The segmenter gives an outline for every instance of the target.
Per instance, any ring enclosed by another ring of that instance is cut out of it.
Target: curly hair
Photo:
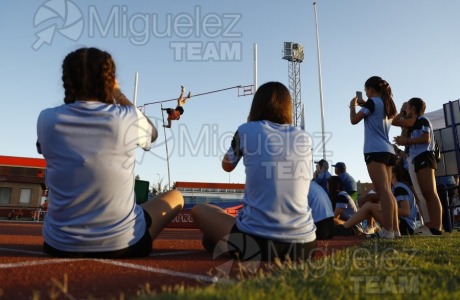
[[[365,83],[365,87],[374,89],[376,92],[380,93],[382,98],[384,101],[385,110],[385,114],[388,118],[392,118],[396,115],[397,111],[395,104],[393,100],[393,96],[391,88],[388,82],[384,80],[378,76],[371,76]]]
[[[63,72],[62,77],[65,94],[64,101],[66,104],[73,103],[79,99],[83,100],[90,99],[94,99],[106,103],[113,103],[112,94],[115,82],[116,74],[116,66],[110,54],[96,48],[81,48],[68,54],[65,58],[62,66]]]

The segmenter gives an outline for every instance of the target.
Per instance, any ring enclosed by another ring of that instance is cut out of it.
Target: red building
[[[230,214],[236,216],[239,210],[242,206],[242,200],[244,193],[244,184],[217,183],[197,182],[175,182],[175,188],[183,194],[185,205],[184,209],[178,214],[168,226],[169,227],[196,228],[190,210],[196,203],[211,203],[219,206],[226,210]]]
[[[17,157],[9,156],[0,156],[0,209],[1,207],[0,217],[6,217],[3,215],[8,213],[12,209],[25,209],[24,216],[29,216],[26,210],[36,208],[41,205],[42,197],[46,191],[45,180],[44,176],[46,167],[46,163],[44,159],[36,158]]]

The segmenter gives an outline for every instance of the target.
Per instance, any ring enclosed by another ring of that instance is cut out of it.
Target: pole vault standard
[[[319,85],[320,99],[321,120],[322,134],[323,159],[326,159],[326,154],[325,135],[324,117],[323,100],[322,77],[321,65],[320,54],[319,33],[318,27],[317,8],[316,9],[317,3],[313,2],[315,18],[316,36],[317,48],[318,70]]]
[[[168,180],[168,190],[170,190],[171,189],[170,174],[169,158],[169,154],[167,140],[166,131],[166,127],[163,126],[164,131],[164,135],[166,151],[167,164]],[[164,118],[162,102],[161,104],[160,102],[162,114],[162,124],[166,124],[164,122]]]

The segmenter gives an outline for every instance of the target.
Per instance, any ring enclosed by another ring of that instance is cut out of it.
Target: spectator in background
[[[316,183],[317,182],[311,181],[308,196],[308,203],[312,211],[315,227],[316,225],[316,236],[317,240],[328,240],[333,238],[334,232],[334,213],[332,208],[332,204],[330,200],[328,195],[321,186]]]
[[[328,170],[329,168],[329,164],[326,160],[322,159],[319,161],[315,162],[316,166],[316,169],[313,175],[313,181],[314,181],[318,184],[328,193],[328,179],[332,176]]]
[[[401,235],[414,235],[416,216],[418,211],[416,207],[414,194],[409,186],[410,182],[410,177],[406,169],[402,165],[398,165],[393,168],[392,177],[393,193],[397,201],[398,209],[398,219]],[[354,225],[370,217],[374,218],[378,223],[382,223],[384,217],[381,206],[379,202],[366,202],[354,215],[341,225],[337,226],[335,233],[338,235],[353,235],[352,229]]]
[[[409,150],[410,146],[406,145],[404,148],[404,153],[398,153],[397,150],[401,150],[394,143],[395,151],[399,158],[403,159],[404,166],[408,171],[410,175],[412,184],[411,187],[414,193],[419,211],[421,215],[422,221],[422,225],[418,230],[417,234],[431,235],[431,232],[429,231],[430,223],[430,217],[426,200],[421,190],[417,177],[414,164],[410,163],[409,154]],[[411,112],[409,110],[409,102],[404,102],[401,107],[399,114],[394,118],[396,119],[392,122],[396,124],[398,121],[412,118]],[[411,134],[411,128],[409,127],[401,126],[401,132],[400,136],[407,137],[409,138]]]
[[[48,209],[48,200],[44,200],[44,201],[41,206],[42,211],[47,211]]]
[[[352,198],[348,194],[344,189],[343,183],[338,176],[331,176],[328,181],[329,196],[331,200],[335,203],[334,208],[334,224],[337,225],[342,224],[350,218],[357,210],[356,204]]]
[[[458,186],[458,176],[440,176],[436,178],[436,182],[438,194],[441,202],[443,214],[442,217],[443,222],[443,226],[445,230],[451,232],[452,230],[452,215],[447,207],[451,205],[455,205],[453,201],[458,201],[458,188],[453,188]]]
[[[354,179],[350,174],[346,172],[346,167],[345,163],[341,162],[339,162],[334,165],[331,166],[336,168],[335,169],[335,173],[341,180],[343,184],[345,190],[356,203],[358,195],[356,182]]]
[[[441,203],[439,198],[435,181],[435,171],[437,167],[437,163],[433,153],[435,144],[434,142],[432,124],[424,115],[426,107],[426,103],[420,98],[411,98],[408,102],[406,109],[406,114],[408,117],[402,118],[400,113],[393,119],[392,124],[395,126],[406,127],[410,127],[410,136],[396,136],[394,139],[397,144],[409,147],[409,163],[413,165],[417,180],[422,194],[426,201],[427,208],[430,221],[425,224],[429,229],[430,235],[442,235],[442,210]]]

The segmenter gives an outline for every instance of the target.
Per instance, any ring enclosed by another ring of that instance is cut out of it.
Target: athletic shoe
[[[354,224],[352,228],[355,234],[358,235],[363,235],[365,234],[363,230],[361,225],[359,224]]]
[[[363,233],[366,235],[370,235],[375,233],[375,227],[368,227],[370,226],[366,227],[367,228],[363,229]]]
[[[388,231],[383,228],[378,232],[373,234],[372,234],[367,237],[371,238],[386,239],[394,239],[395,237],[394,233]]]
[[[429,229],[432,234],[432,235],[441,236],[443,235],[442,229],[441,231],[434,228],[431,228]]]
[[[433,228],[429,228],[425,226],[424,226],[417,228],[414,234],[414,235],[421,236],[432,236],[430,237],[442,236],[442,231],[437,230]]]

